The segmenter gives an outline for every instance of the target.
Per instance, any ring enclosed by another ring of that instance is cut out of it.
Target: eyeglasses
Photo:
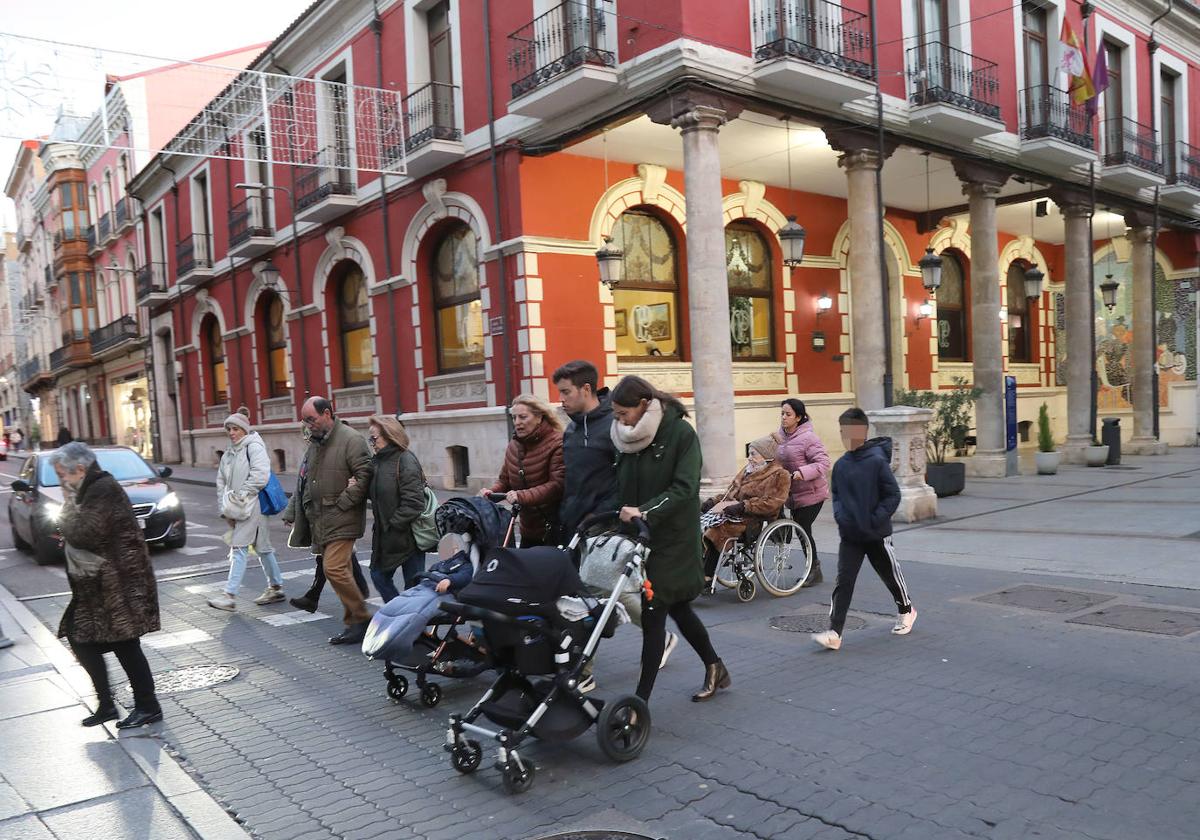
[[[368,440],[373,444],[378,440],[378,436],[376,435],[368,435]]]
[[[312,416],[303,416],[301,419],[304,424],[308,426],[313,426],[317,423],[319,419],[319,415],[314,415]]]

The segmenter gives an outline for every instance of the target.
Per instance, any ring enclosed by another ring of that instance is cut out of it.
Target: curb
[[[202,840],[250,840],[250,836],[183,768],[154,736],[149,734],[115,736],[110,723],[103,727],[145,775],[150,783],[177,813],[185,824]],[[38,647],[51,662],[55,671],[82,704],[84,695],[92,693],[90,682],[67,648],[19,601],[4,587],[0,585],[0,602],[32,643]]]

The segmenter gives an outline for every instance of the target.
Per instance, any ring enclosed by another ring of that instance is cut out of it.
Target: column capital
[[[743,109],[739,101],[702,87],[686,86],[670,92],[650,104],[644,111],[652,122],[679,128],[685,131],[703,128],[718,129],[726,121],[737,118]]]
[[[671,127],[678,129],[683,133],[698,130],[705,130],[718,131],[726,122],[728,118],[727,112],[723,109],[706,105],[697,105],[689,110],[676,114],[670,122]]]
[[[830,147],[840,153],[838,160],[839,166],[849,171],[866,168],[871,169],[877,168],[881,162],[891,156],[898,146],[898,142],[885,136],[881,156],[877,134],[859,129],[834,126],[825,126],[823,130]]]
[[[951,162],[956,175],[963,183],[963,194],[970,196],[977,193],[987,197],[995,197],[1009,178],[1009,172],[1005,170],[980,162],[960,159],[956,159]]]
[[[1135,229],[1144,228],[1148,230],[1152,229],[1154,225],[1154,215],[1152,211],[1137,209],[1134,209],[1125,211],[1124,216],[1125,224],[1131,229]]]
[[[1068,218],[1077,218],[1086,217],[1092,212],[1092,204],[1089,195],[1083,191],[1067,188],[1057,188],[1051,191],[1051,198],[1059,208],[1061,215]]]
[[[1125,235],[1128,240],[1134,244],[1143,244],[1148,245],[1152,242],[1154,230],[1152,225],[1134,225],[1130,224]]]

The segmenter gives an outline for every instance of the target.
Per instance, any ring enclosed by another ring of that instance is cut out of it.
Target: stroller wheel
[[[607,757],[614,761],[623,762],[637,758],[647,742],[651,731],[651,721],[648,705],[637,695],[628,695],[619,698],[604,706],[596,723],[598,744]]]
[[[473,773],[480,765],[483,753],[481,745],[475,740],[467,739],[454,747],[452,751],[452,763],[455,770],[463,774]]]
[[[388,679],[388,685],[387,692],[389,697],[393,700],[398,702],[407,695],[408,687],[408,679],[402,675],[390,675]]]
[[[745,578],[738,583],[737,590],[737,596],[741,602],[750,602],[756,595],[757,589],[754,580],[749,578]]]
[[[442,696],[442,692],[438,684],[428,683],[421,688],[420,700],[425,707],[434,708],[440,701]]]
[[[502,779],[505,790],[512,795],[526,792],[532,787],[535,776],[535,766],[527,761],[523,770],[514,762],[510,762],[502,768]]]

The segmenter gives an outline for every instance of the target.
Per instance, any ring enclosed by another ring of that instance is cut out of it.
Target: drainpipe
[[[1151,337],[1152,351],[1155,355],[1152,365],[1152,389],[1153,393],[1152,412],[1152,431],[1155,438],[1159,438],[1160,430],[1159,370],[1157,362],[1158,339],[1157,330],[1157,295],[1158,285],[1157,281],[1158,267],[1156,256],[1159,224],[1159,206],[1160,188],[1155,186],[1154,191],[1153,224],[1151,243],[1151,295],[1152,299],[1151,318]]]
[[[1091,338],[1091,351],[1094,357],[1096,342],[1095,269],[1093,260],[1094,248],[1094,221],[1096,202],[1095,162],[1089,162],[1089,198],[1090,206],[1088,218],[1089,253],[1089,284],[1091,292],[1089,296],[1089,327]],[[1093,362],[1090,375],[1091,385],[1089,404],[1090,431],[1094,442],[1096,438],[1096,431],[1098,420],[1098,409],[1097,398],[1099,386],[1099,374]],[[1081,6],[1081,16],[1085,55],[1089,54],[1089,32],[1088,21],[1094,10],[1094,4],[1085,1]]]
[[[884,164],[885,142],[882,95],[878,59],[877,8],[876,0],[870,0],[869,6],[872,65],[874,69],[876,93],[876,118],[878,163],[875,174],[876,204],[876,216],[880,278],[882,294],[882,329],[884,345],[884,374],[883,379],[884,407],[893,406],[894,386],[894,375],[892,353],[892,338],[890,285],[887,270],[885,233],[883,216],[884,206],[882,195],[882,169]]]
[[[184,364],[183,369],[182,386],[184,393],[185,422],[181,425],[187,429],[191,456],[190,463],[194,466],[196,462],[196,453],[194,433],[192,426],[192,416],[191,393],[188,381],[188,365]],[[162,168],[171,174],[172,178],[171,194],[173,198],[172,204],[176,235],[180,230],[179,203],[178,195],[177,172],[163,163]],[[177,294],[179,321],[179,327],[172,349],[173,354],[178,345],[178,336],[183,332],[185,321],[182,290],[177,285]],[[172,376],[174,373],[175,359],[171,357],[170,362]],[[168,255],[164,253],[164,260],[169,259]],[[199,354],[199,347],[195,349]]]
[[[393,376],[397,386],[396,405],[397,414],[401,410],[400,399],[399,374],[400,370],[399,329],[400,319],[396,301],[396,284],[391,282],[394,276],[392,246],[390,235],[389,213],[386,176],[382,170],[379,174],[380,188],[385,272],[389,282],[388,303],[391,311],[393,335],[390,343],[392,348]],[[382,41],[383,21],[378,8],[378,0],[373,0],[373,18],[371,24],[375,42],[376,86],[380,89],[384,89],[383,72],[383,46]]]

